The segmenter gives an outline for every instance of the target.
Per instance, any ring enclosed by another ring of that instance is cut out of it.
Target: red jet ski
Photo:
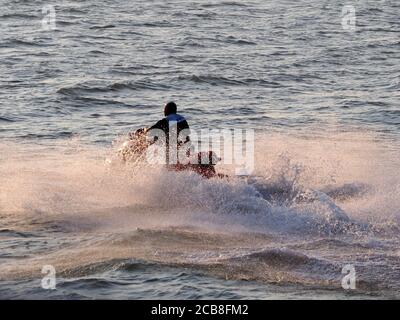
[[[170,164],[166,165],[167,169],[173,171],[191,171],[196,173],[203,177],[208,179],[216,177],[222,178],[227,176],[220,174],[218,174],[215,169],[215,165],[221,160],[214,151],[210,151],[206,152],[200,152],[188,155],[187,160],[185,163]],[[143,161],[148,147],[155,142],[149,142],[147,135],[147,129],[141,128],[128,135],[128,140],[123,143],[117,154],[120,160],[125,163],[136,163],[140,161]]]

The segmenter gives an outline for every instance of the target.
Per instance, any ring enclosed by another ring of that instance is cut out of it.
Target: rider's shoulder
[[[175,121],[177,122],[186,121],[185,117],[179,114],[172,114],[168,115],[168,116],[163,119],[165,119],[169,122],[170,121]]]

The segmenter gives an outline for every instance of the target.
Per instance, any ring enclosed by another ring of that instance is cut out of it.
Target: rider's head
[[[176,114],[177,112],[177,107],[175,103],[173,102],[169,102],[165,105],[164,110],[164,115],[167,116],[171,114]]]

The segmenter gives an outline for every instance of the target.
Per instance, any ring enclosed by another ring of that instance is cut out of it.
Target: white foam
[[[50,217],[60,216],[64,218],[83,217],[95,222],[98,214],[99,224],[115,222],[116,208],[130,208],[134,211],[152,212],[151,225],[157,225],[157,215],[161,225],[191,225],[220,228],[244,228],[251,231],[306,232],[318,229],[335,230],[338,224],[347,223],[346,216],[350,216],[350,221],[366,220],[378,224],[393,223],[393,218],[399,215],[400,199],[400,171],[397,159],[398,150],[385,151],[385,146],[364,135],[360,139],[353,134],[351,139],[345,135],[323,139],[310,140],[277,135],[267,137],[259,135],[256,145],[256,172],[264,184],[286,190],[306,193],[313,192],[313,201],[298,204],[292,199],[281,204],[271,203],[263,198],[256,185],[251,185],[240,179],[218,179],[206,180],[193,173],[181,173],[169,172],[161,168],[137,167],[122,167],[109,170],[103,162],[110,149],[93,146],[83,146],[76,142],[58,145],[51,148],[8,144],[1,144],[0,211],[2,215],[8,214],[18,216],[43,214]],[[345,201],[333,200],[317,190],[329,185],[337,185],[360,182],[370,186],[374,192]],[[176,214],[173,222],[162,216],[167,212]],[[220,167],[219,170],[229,173],[230,167]]]

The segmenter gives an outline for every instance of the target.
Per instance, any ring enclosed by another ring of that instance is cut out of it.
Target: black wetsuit
[[[149,128],[149,131],[156,129],[162,130],[165,134],[166,150],[167,159],[167,163],[169,163],[169,139],[170,127],[175,126],[176,133],[175,131],[170,134],[176,134],[177,144],[177,148],[181,147],[184,144],[188,143],[190,140],[189,134],[190,130],[187,120],[182,116],[178,114],[171,114],[166,117],[156,123],[156,124]],[[187,130],[186,134],[182,137],[178,137],[183,130]],[[154,135],[154,141],[157,141],[158,138],[157,135]],[[190,152],[189,149],[190,148],[188,145],[188,156]]]

